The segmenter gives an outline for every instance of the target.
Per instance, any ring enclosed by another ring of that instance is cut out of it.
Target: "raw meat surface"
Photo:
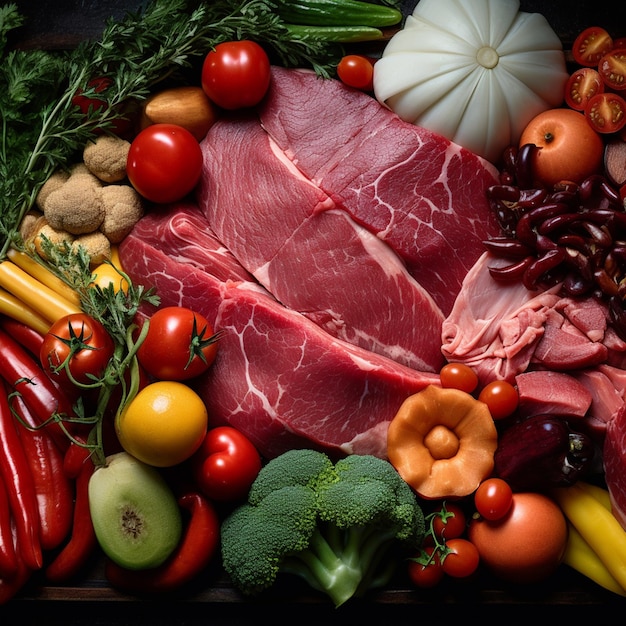
[[[487,201],[485,191],[488,186],[497,183],[497,172],[493,165],[437,134],[403,121],[368,95],[345,87],[338,81],[321,80],[308,70],[297,71],[276,67],[272,71],[272,85],[260,111],[261,122],[268,133],[301,172],[358,222],[391,246],[405,262],[410,272],[433,298],[446,315],[450,312],[464,277],[484,250],[482,241],[500,232]]]
[[[464,362],[474,368],[483,385],[496,378],[512,381],[514,377],[530,368],[563,371],[586,369],[619,360],[616,351],[623,350],[623,343],[615,341],[612,334],[607,332],[607,311],[605,305],[593,298],[577,301],[559,296],[560,285],[545,291],[530,292],[520,281],[505,285],[494,280],[489,273],[489,268],[510,262],[484,253],[467,275],[453,309],[442,325],[442,350],[448,360]],[[608,346],[604,343],[606,335]]]
[[[603,451],[603,460],[606,484],[610,495],[613,513],[625,530],[626,528],[626,406],[623,404],[613,419],[608,423]]]
[[[444,363],[439,338],[443,314],[423,287],[413,279],[396,253],[386,244],[354,221],[347,213],[336,208],[333,201],[301,174],[276,146],[255,118],[248,120],[237,119],[217,121],[202,142],[204,165],[198,201],[213,231],[239,261],[275,298],[288,307],[303,314],[335,337],[393,359],[409,367],[423,371],[437,372]],[[242,186],[231,181],[243,181]]]
[[[256,444],[263,455],[270,458],[290,448],[313,446],[336,453],[370,453],[386,457],[386,429],[404,398],[430,384],[438,384],[438,376],[413,370],[393,361],[334,338],[308,319],[277,302],[266,290],[243,277],[229,251],[223,264],[217,263],[221,274],[217,278],[213,273],[215,248],[220,245],[198,210],[186,205],[150,214],[140,221],[120,246],[121,261],[131,277],[145,286],[154,286],[162,298],[162,305],[181,305],[193,307],[214,322],[216,330],[223,330],[217,358],[208,375],[195,386],[207,404],[211,425],[230,424],[240,429]],[[223,271],[234,262],[232,281]]]

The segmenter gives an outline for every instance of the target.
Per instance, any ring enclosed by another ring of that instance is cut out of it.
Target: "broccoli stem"
[[[381,562],[394,538],[394,533],[385,529],[355,526],[348,529],[340,529],[334,524],[329,524],[324,527],[316,529],[306,550],[293,554],[283,562],[280,568],[282,572],[300,576],[313,588],[326,593],[337,607],[341,605],[354,596],[360,595],[370,588],[386,584],[394,567],[386,568],[382,573],[378,571]]]

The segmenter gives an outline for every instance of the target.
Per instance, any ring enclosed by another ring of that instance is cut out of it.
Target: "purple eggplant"
[[[586,434],[573,430],[566,419],[560,416],[544,415],[536,415],[511,425],[501,433],[494,457],[494,471],[497,476],[507,481],[515,491],[532,490],[544,490],[554,487],[569,486],[589,473],[593,463],[595,452],[595,446],[591,438]]]

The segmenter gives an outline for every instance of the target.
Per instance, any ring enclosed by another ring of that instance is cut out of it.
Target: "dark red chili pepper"
[[[12,527],[13,523],[9,501],[7,488],[5,484],[4,479],[0,479],[0,579],[14,577],[18,570],[18,564],[17,557],[14,546],[13,533]]]
[[[17,428],[32,473],[39,515],[39,532],[42,550],[52,550],[58,547],[68,535],[71,527],[74,493],[73,484],[63,472],[63,454],[47,433],[41,430],[31,430],[38,425],[20,396],[13,396],[10,400],[12,408],[25,425],[18,423]]]
[[[0,353],[4,356],[0,361],[0,377],[17,392],[21,394],[25,403],[39,424],[48,423],[44,430],[50,434],[63,451],[69,444],[69,439],[58,423],[50,420],[53,415],[71,415],[71,405],[64,395],[52,382],[43,371],[38,362],[16,341],[5,332],[0,329]]]
[[[29,351],[34,356],[38,356],[44,338],[41,333],[25,324],[7,316],[2,316],[0,319],[0,327],[21,345]]]
[[[208,566],[219,544],[219,519],[214,507],[208,499],[196,492],[187,492],[178,499],[179,505],[189,511],[191,516],[180,544],[174,554],[162,565],[155,569],[135,571],[127,570],[107,559],[105,567],[105,576],[112,586],[128,592],[150,593],[171,591],[189,582]]]
[[[88,491],[89,481],[94,471],[94,464],[89,460],[82,464],[80,471],[76,479],[76,494],[71,536],[69,540],[48,566],[45,571],[46,578],[51,582],[62,583],[71,579],[80,571],[90,558],[97,546],[97,541],[90,513]]]
[[[35,570],[41,568],[43,563],[42,549],[39,534],[39,516],[32,473],[16,427],[16,420],[9,406],[6,384],[3,382],[0,388],[0,478],[4,481],[7,491],[11,512],[16,525],[17,546],[28,568]]]

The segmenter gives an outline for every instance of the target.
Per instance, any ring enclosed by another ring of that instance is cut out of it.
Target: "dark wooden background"
[[[134,11],[146,4],[145,0],[14,0],[24,15],[30,16],[28,22],[19,32],[20,45],[27,47],[63,47],[72,46],[85,37],[98,37],[108,17],[122,17],[127,10]],[[520,10],[542,13],[566,45],[571,42],[582,28],[594,25],[603,26],[614,36],[626,36],[626,6],[622,0],[611,2],[599,0],[520,0]],[[405,13],[410,11],[417,4],[417,0],[404,0]]]
[[[474,618],[484,621],[516,623],[531,620],[547,623],[552,621],[580,623],[608,624],[614,620],[613,611],[623,615],[626,601],[595,586],[567,568],[557,577],[536,588],[528,589],[508,589],[483,580],[444,586],[432,591],[401,589],[375,596],[372,601],[334,609],[325,599],[308,595],[271,594],[257,602],[243,602],[226,587],[208,587],[182,597],[153,599],[142,601],[112,592],[104,583],[97,566],[84,583],[76,587],[43,589],[31,585],[7,606],[0,608],[0,623],[39,624],[66,626],[144,625],[157,626],[175,624],[182,626],[200,625],[291,624],[310,626],[320,624],[350,626],[363,623],[402,626],[421,624],[446,624]],[[13,0],[28,18],[27,24],[16,32],[12,43],[23,48],[71,48],[84,38],[98,38],[108,17],[118,18],[143,6],[145,0]],[[618,0],[617,14],[615,3],[584,0],[521,0],[521,10],[544,14],[567,48],[582,29],[592,25],[604,26],[614,37],[626,36],[623,0]],[[412,10],[417,0],[405,0],[405,12]]]

